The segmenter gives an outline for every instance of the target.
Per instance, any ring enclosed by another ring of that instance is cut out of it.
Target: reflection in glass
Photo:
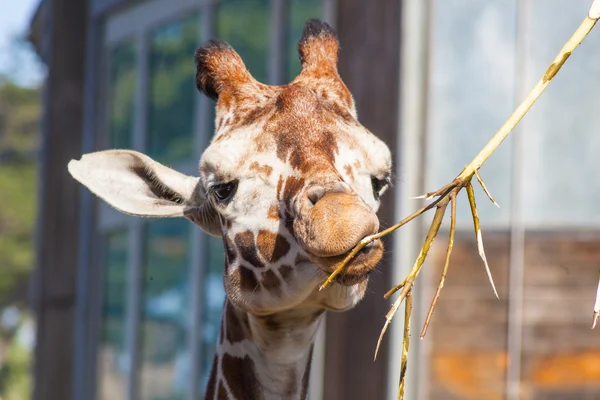
[[[223,283],[224,250],[221,238],[211,236],[207,236],[208,242],[206,259],[207,267],[204,273],[204,280],[202,292],[204,297],[203,299],[201,347],[202,357],[201,365],[202,379],[202,393],[207,383],[219,333],[223,306],[225,298]]]
[[[127,230],[120,230],[105,234],[102,252],[104,275],[101,332],[100,344],[98,353],[99,393],[98,400],[116,400],[125,399],[127,376],[126,365],[128,356],[126,348],[126,297],[128,269],[128,254],[129,242]]]
[[[191,316],[189,312],[190,273],[189,242],[191,225],[184,219],[154,220],[145,226],[145,251],[141,311],[141,365],[140,390],[141,398],[145,400],[176,400],[185,398],[190,364],[188,340]]]
[[[190,158],[193,154],[194,119],[196,90],[195,85],[195,68],[193,60],[193,56],[198,44],[198,18],[195,14],[181,20],[160,28],[152,33],[150,39],[149,74],[150,78],[149,87],[148,122],[147,151],[150,156],[164,163],[180,162]]]
[[[293,79],[301,72],[301,66],[299,60],[297,44],[302,32],[304,26],[307,20],[314,18],[322,19],[323,9],[322,0],[291,0],[289,4],[289,19],[287,35],[287,82]]]
[[[429,93],[427,155],[425,164],[428,168],[425,190],[434,190],[451,181],[455,176],[480,150],[513,110],[514,105],[516,34],[516,18],[517,6],[515,0],[481,1],[477,0],[451,1],[438,1],[433,9]],[[486,163],[481,170],[482,176],[501,208],[497,209],[491,202],[480,200],[477,204],[483,227],[496,226],[507,226],[510,215],[511,187],[510,176],[512,157],[512,137],[510,137]],[[467,202],[458,201],[458,226],[473,225]],[[449,217],[444,222],[449,224]],[[408,196],[420,195],[416,193]]]
[[[134,40],[128,40],[120,43],[111,50],[109,55],[110,63],[109,72],[110,70],[108,101],[108,126],[108,148],[131,148],[132,144],[132,135],[134,112],[134,105],[136,85],[136,48]]]
[[[225,0],[219,5],[217,21],[217,37],[226,41],[239,53],[251,74],[261,82],[268,82],[268,53],[270,18],[269,0]]]
[[[522,135],[524,158],[521,168],[524,177],[523,214],[527,226],[534,228],[573,226],[596,228],[600,222],[600,209],[597,205],[597,199],[600,194],[600,180],[597,173],[600,168],[600,136],[597,131],[600,121],[600,97],[598,93],[600,82],[597,78],[600,74],[600,53],[596,50],[600,44],[600,38],[597,34],[588,36],[577,51],[576,57],[571,57],[552,84],[524,119]],[[530,5],[531,11],[527,25],[529,41],[525,89],[529,89],[544,73],[560,47],[580,23],[582,10],[589,8],[588,0],[576,0],[565,2],[558,0],[533,0]]]

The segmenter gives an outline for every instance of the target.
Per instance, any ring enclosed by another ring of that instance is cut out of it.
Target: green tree
[[[40,104],[40,90],[36,88],[28,88],[22,87],[9,80],[0,78],[0,311],[10,304],[18,304],[22,306],[23,318],[27,318],[25,294],[29,275],[33,265],[34,256],[33,244],[35,213],[37,153],[39,138]],[[12,400],[27,398],[30,390],[30,377],[31,355],[30,349],[18,340],[16,332],[6,332],[0,326],[0,346],[3,350],[0,360],[0,395],[3,399]]]
[[[35,214],[36,172],[36,160],[39,137],[40,97],[39,89],[23,88],[3,79],[0,83],[0,200],[2,205],[0,209],[0,306],[13,294],[19,283],[26,279],[32,268],[33,260],[33,234]]]

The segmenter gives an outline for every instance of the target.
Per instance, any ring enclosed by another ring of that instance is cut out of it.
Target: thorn
[[[476,207],[474,190],[472,185],[470,181],[466,186],[467,193],[468,197],[474,224],[474,228],[476,235],[476,240],[480,257],[482,258],[489,280],[496,296],[499,299],[498,295],[485,254],[482,238],[479,218]]]
[[[378,353],[380,346],[381,343],[385,333],[391,321],[391,319],[386,319],[386,321],[383,327],[378,340],[376,347],[374,356],[373,361],[376,361]]]
[[[491,202],[498,208],[500,208],[499,204],[496,202],[487,188],[483,180],[479,174],[477,168],[474,172],[477,179],[482,188]]]
[[[481,230],[477,230],[477,242],[479,254],[482,259],[484,263],[487,275],[494,292],[495,295],[498,300],[499,296],[495,286],[491,272],[487,261],[482,240]]]
[[[395,301],[390,309],[386,315],[386,321],[383,327],[378,340],[373,360],[375,361],[377,357],[381,342],[387,329],[398,309],[403,299],[403,296],[399,296]]]
[[[600,315],[600,275],[597,289],[595,302],[594,307],[594,312],[593,316],[592,329],[594,329],[596,325],[598,319]]]

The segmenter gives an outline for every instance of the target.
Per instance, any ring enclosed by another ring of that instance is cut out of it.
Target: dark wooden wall
[[[340,74],[354,96],[360,122],[387,143],[394,153],[398,135],[400,52],[400,12],[401,2],[397,0],[338,0],[337,29],[341,45],[339,68]],[[365,299],[353,310],[343,313],[328,313],[327,320],[325,390],[324,398],[328,400],[384,399],[386,394],[388,357],[388,340],[384,340],[378,360],[373,362],[374,351],[389,303],[382,298],[391,285],[391,257],[388,251],[377,273],[373,273]],[[389,226],[393,221],[394,204],[393,191],[387,191],[379,215],[383,226]]]
[[[527,231],[525,238],[522,329],[522,348],[520,360],[512,360],[521,364],[521,383],[520,398],[526,400],[541,400],[550,399],[573,400],[600,399],[600,332],[591,329],[592,309],[600,265],[600,232],[545,232]],[[427,339],[431,346],[429,357],[430,370],[428,376],[430,399],[501,400],[505,399],[505,383],[508,364],[507,333],[509,319],[515,317],[508,314],[508,291],[510,236],[508,232],[484,232],[486,252],[501,300],[495,298],[480,259],[472,232],[457,232],[449,273],[432,321]],[[437,241],[430,254],[431,288],[437,287],[446,251],[446,242]]]
[[[78,247],[79,201],[80,186],[67,172],[67,162],[73,158],[79,158],[81,151],[85,44],[86,38],[86,0],[49,0],[45,26],[45,39],[49,44],[48,72],[44,96],[44,111],[42,127],[42,140],[39,179],[41,183],[39,193],[37,262],[33,292],[33,305],[37,315],[37,340],[35,354],[35,382],[33,400],[67,400],[71,398],[74,337],[74,325]]]

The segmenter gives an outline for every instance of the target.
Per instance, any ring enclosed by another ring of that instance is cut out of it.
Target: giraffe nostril
[[[311,188],[310,188],[307,193],[307,197],[312,204],[311,205],[313,206],[324,196],[325,192],[325,188],[321,186],[315,186]]]

